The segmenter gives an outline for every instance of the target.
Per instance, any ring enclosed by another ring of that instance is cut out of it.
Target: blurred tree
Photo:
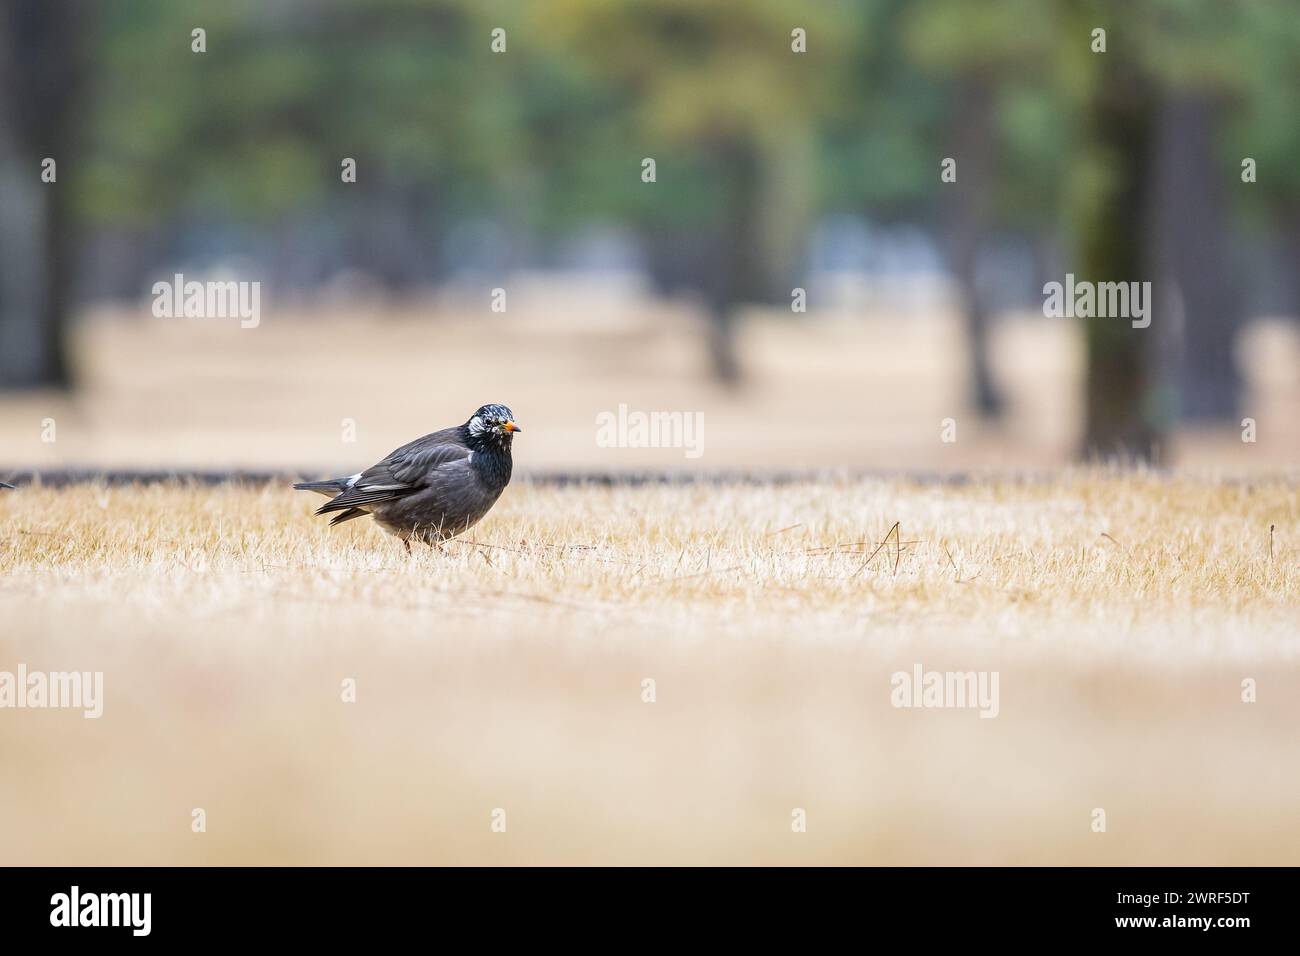
[[[1300,318],[1300,247],[1300,140],[1300,125],[1295,119],[1300,109],[1300,19],[1293,4],[1282,2],[1260,2],[1236,7],[1240,22],[1232,35],[1240,76],[1222,116],[1224,135],[1219,152],[1230,186],[1233,209],[1244,232],[1253,239],[1255,248],[1267,249],[1275,238],[1280,239],[1283,281],[1289,283],[1290,315]],[[1255,162],[1255,182],[1243,182],[1242,162],[1248,158]],[[1273,270],[1257,267],[1255,277],[1266,281]]]
[[[1239,146],[1233,159],[1220,154],[1230,106],[1258,89],[1256,58],[1275,66],[1297,59],[1296,28],[1271,31],[1264,25],[1280,26],[1278,4],[1240,5],[1194,0],[1158,0],[1140,8],[1113,0],[1076,0],[1063,42],[1071,45],[1063,59],[1076,65],[1087,108],[1089,141],[1076,178],[1080,252],[1091,276],[1100,279],[1146,278],[1153,282],[1154,330],[1126,330],[1112,320],[1089,321],[1086,451],[1159,457],[1163,434],[1178,415],[1194,420],[1235,421],[1241,383],[1233,352],[1243,313],[1233,255],[1229,192],[1238,180]],[[1097,26],[1109,26],[1106,54],[1080,54],[1079,36]]]
[[[1008,175],[1006,139],[999,125],[1008,100],[1027,76],[1040,74],[1052,45],[1053,13],[1050,5],[1034,0],[993,0],[976,6],[956,0],[937,0],[909,7],[901,32],[913,57],[926,72],[945,81],[948,113],[935,152],[956,160],[956,182],[939,185],[936,164],[934,194],[945,214],[944,249],[957,287],[959,308],[966,325],[972,398],[976,408],[987,417],[999,417],[1004,401],[992,377],[989,346],[990,309],[978,281],[979,258],[993,229],[1009,225],[1011,207],[1003,182],[1017,182],[1023,191],[1024,181]],[[1041,147],[1035,156],[1048,168],[1059,167]],[[1050,145],[1046,138],[1034,141],[1036,147]]]
[[[84,153],[77,148],[77,107],[85,79],[84,37],[93,11],[77,0],[14,0],[0,7],[0,192],[5,196],[0,214],[0,386],[28,388],[66,385],[70,376],[65,333],[77,247],[72,208],[74,185]],[[42,166],[46,158],[54,160],[53,170]],[[43,182],[43,174],[51,171],[56,179]]]
[[[440,243],[452,223],[489,207],[510,209],[510,197],[494,192],[495,175],[510,152],[510,90],[483,80],[495,76],[487,26],[469,0],[370,0],[362,4],[332,0],[315,5],[310,18],[250,0],[221,4],[140,0],[111,7],[102,46],[102,73],[93,174],[86,212],[94,223],[139,225],[146,235],[166,232],[171,240],[146,262],[205,252],[185,245],[184,224],[202,221],[208,234],[235,230],[234,246],[254,255],[282,278],[289,267],[281,258],[304,259],[300,246],[311,244],[321,268],[364,271],[390,291],[405,291],[438,278]],[[199,22],[207,29],[207,53],[194,54],[189,45],[190,29]],[[339,165],[345,156],[357,160],[356,183],[342,184]],[[312,285],[326,277],[315,271],[303,280]]]
[[[1151,275],[1147,222],[1150,211],[1155,113],[1154,90],[1129,40],[1111,35],[1104,62],[1099,59],[1090,86],[1075,212],[1078,265],[1075,280],[1095,283],[1140,281]],[[1115,317],[1084,318],[1086,350],[1084,454],[1088,456],[1158,459],[1164,420],[1156,406],[1151,357],[1155,345],[1147,329],[1134,328],[1129,320]],[[1073,34],[1085,44],[1088,31]]]
[[[629,135],[602,158],[625,179],[624,207],[648,239],[652,269],[663,286],[685,285],[701,294],[709,314],[711,366],[720,380],[734,384],[741,375],[734,342],[735,310],[744,302],[788,301],[794,267],[811,211],[811,150],[818,119],[834,99],[834,91],[821,86],[843,37],[838,28],[852,5],[837,1],[800,9],[795,16],[786,0],[755,0],[741,5],[723,0],[561,0],[539,12],[535,28],[560,55],[581,61],[594,82],[617,93],[630,119]],[[642,183],[638,175],[644,157],[656,159],[656,183]],[[805,30],[809,53],[792,50],[794,28]]]
[[[1093,321],[1088,323],[1088,449],[1146,455],[1180,409],[1188,418],[1232,419],[1240,383],[1232,349],[1242,310],[1233,272],[1227,190],[1229,171],[1216,151],[1228,105],[1239,96],[1257,48],[1280,53],[1264,58],[1275,75],[1297,47],[1292,28],[1280,29],[1276,4],[1226,5],[1194,0],[1160,0],[1142,9],[1105,0],[1063,0],[1055,4],[1000,0],[971,8],[958,2],[937,1],[913,7],[903,33],[917,61],[929,73],[952,80],[953,150],[963,154],[948,229],[950,262],[961,289],[970,338],[976,399],[986,410],[996,403],[981,354],[986,318],[972,262],[989,227],[1021,220],[1050,231],[1067,182],[1074,199],[1064,204],[1069,235],[1087,270],[1141,269],[1127,277],[1153,281],[1158,325],[1149,343]],[[1110,45],[1106,53],[1091,52],[1091,30],[1105,27]],[[1070,129],[1074,118],[1087,140],[1081,144]],[[1115,202],[1128,204],[1124,211],[1099,208]],[[1268,101],[1257,88],[1250,99]]]
[[[1231,175],[1216,155],[1216,143],[1220,139],[1226,101],[1222,97],[1172,89],[1160,101],[1155,132],[1155,206],[1153,228],[1155,283],[1161,300],[1155,320],[1161,323],[1156,333],[1172,341],[1170,365],[1163,375],[1170,403],[1183,420],[1235,422],[1241,383],[1234,347],[1242,316],[1232,257],[1232,232],[1227,193]]]
[[[1159,334],[1173,342],[1161,371],[1174,413],[1189,421],[1237,422],[1242,377],[1236,363],[1235,342],[1244,315],[1238,266],[1233,257],[1234,231],[1229,202],[1240,172],[1222,151],[1229,113],[1250,87],[1251,60],[1278,42],[1251,28],[1252,8],[1267,9],[1273,0],[1248,5],[1160,0],[1134,21],[1142,55],[1159,84],[1158,118],[1155,130],[1153,257],[1162,306],[1158,309]]]

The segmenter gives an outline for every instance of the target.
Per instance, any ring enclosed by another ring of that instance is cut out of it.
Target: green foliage
[[[1220,145],[1225,175],[1237,179],[1241,156],[1257,158],[1261,180],[1240,198],[1257,215],[1300,202],[1300,126],[1295,121],[1300,75],[1300,20],[1292,3],[1167,0],[1128,4],[1075,0],[822,0],[810,5],[778,0],[560,0],[544,4],[473,0],[346,0],[294,5],[245,0],[136,0],[102,5],[92,38],[94,96],[82,120],[90,147],[76,179],[77,205],[88,221],[146,228],[182,218],[261,224],[334,202],[341,157],[358,159],[361,190],[415,190],[435,197],[446,222],[469,216],[504,216],[545,236],[594,220],[619,220],[651,229],[704,229],[729,216],[729,159],[737,148],[756,156],[760,172],[750,199],[770,211],[763,229],[796,235],[817,211],[841,210],[930,219],[936,207],[938,169],[963,84],[977,80],[993,89],[996,156],[987,204],[994,220],[1030,230],[1050,229],[1068,215],[1071,194],[1105,173],[1085,168],[1078,142],[1079,114],[1107,60],[1087,51],[1090,26],[1106,26],[1112,49],[1131,50],[1159,88],[1202,90],[1229,103],[1231,123]],[[659,164],[657,189],[642,188],[639,161],[649,155]],[[493,54],[489,34],[497,25],[508,31],[508,53]],[[190,30],[206,28],[208,53],[191,53]],[[791,52],[791,30],[807,30],[808,53]]]

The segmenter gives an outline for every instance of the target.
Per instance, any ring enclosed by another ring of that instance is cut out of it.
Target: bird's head
[[[466,426],[471,439],[484,444],[496,444],[502,447],[509,447],[515,433],[523,430],[515,423],[513,412],[506,406],[499,404],[490,404],[480,407],[467,421]]]

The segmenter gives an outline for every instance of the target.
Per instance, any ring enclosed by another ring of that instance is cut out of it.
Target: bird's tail
[[[348,488],[353,476],[330,479],[318,481],[296,483],[292,486],[296,490],[308,490],[332,497],[337,495]]]

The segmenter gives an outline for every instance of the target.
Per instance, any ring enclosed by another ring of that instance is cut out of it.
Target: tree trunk
[[[1178,382],[1182,417],[1202,421],[1236,422],[1241,379],[1234,358],[1235,337],[1241,318],[1240,298],[1231,273],[1231,234],[1223,176],[1213,151],[1221,108],[1201,95],[1174,94],[1162,106],[1159,127],[1157,222],[1161,281],[1156,301],[1161,304],[1154,321],[1176,331],[1170,379]],[[1170,295],[1170,283],[1177,291],[1177,297]]]
[[[1154,104],[1150,84],[1118,31],[1110,31],[1111,50],[1100,55],[1088,108],[1084,168],[1093,170],[1094,184],[1077,213],[1079,267],[1075,280],[1097,282],[1149,281],[1148,228],[1154,124]],[[1156,405],[1151,357],[1155,349],[1151,328],[1134,328],[1128,318],[1095,317],[1084,319],[1086,351],[1086,421],[1082,453],[1087,457],[1158,460],[1162,453],[1163,419]]]
[[[990,190],[989,171],[993,151],[992,122],[993,91],[989,83],[978,75],[968,75],[960,81],[952,122],[953,156],[957,161],[957,182],[941,185],[951,195],[946,240],[948,260],[959,295],[959,305],[967,336],[967,351],[972,399],[981,416],[996,419],[1003,410],[1003,400],[993,380],[989,351],[989,315],[977,284],[978,255],[987,227],[987,198]]]
[[[85,15],[78,0],[12,0],[0,9],[0,192],[4,196],[0,211],[0,387],[63,387],[70,383],[65,334],[74,274],[75,236],[68,181],[78,160],[73,112],[83,73],[80,27]],[[41,182],[42,159],[56,160],[56,182]]]
[[[742,135],[721,141],[716,151],[724,196],[721,221],[716,232],[716,255],[709,257],[714,264],[701,279],[710,320],[709,351],[715,376],[724,384],[733,385],[739,382],[741,373],[735,345],[735,313],[740,304],[747,301],[770,301],[772,292],[764,261],[762,219],[760,205],[763,197],[762,162],[757,146]]]

